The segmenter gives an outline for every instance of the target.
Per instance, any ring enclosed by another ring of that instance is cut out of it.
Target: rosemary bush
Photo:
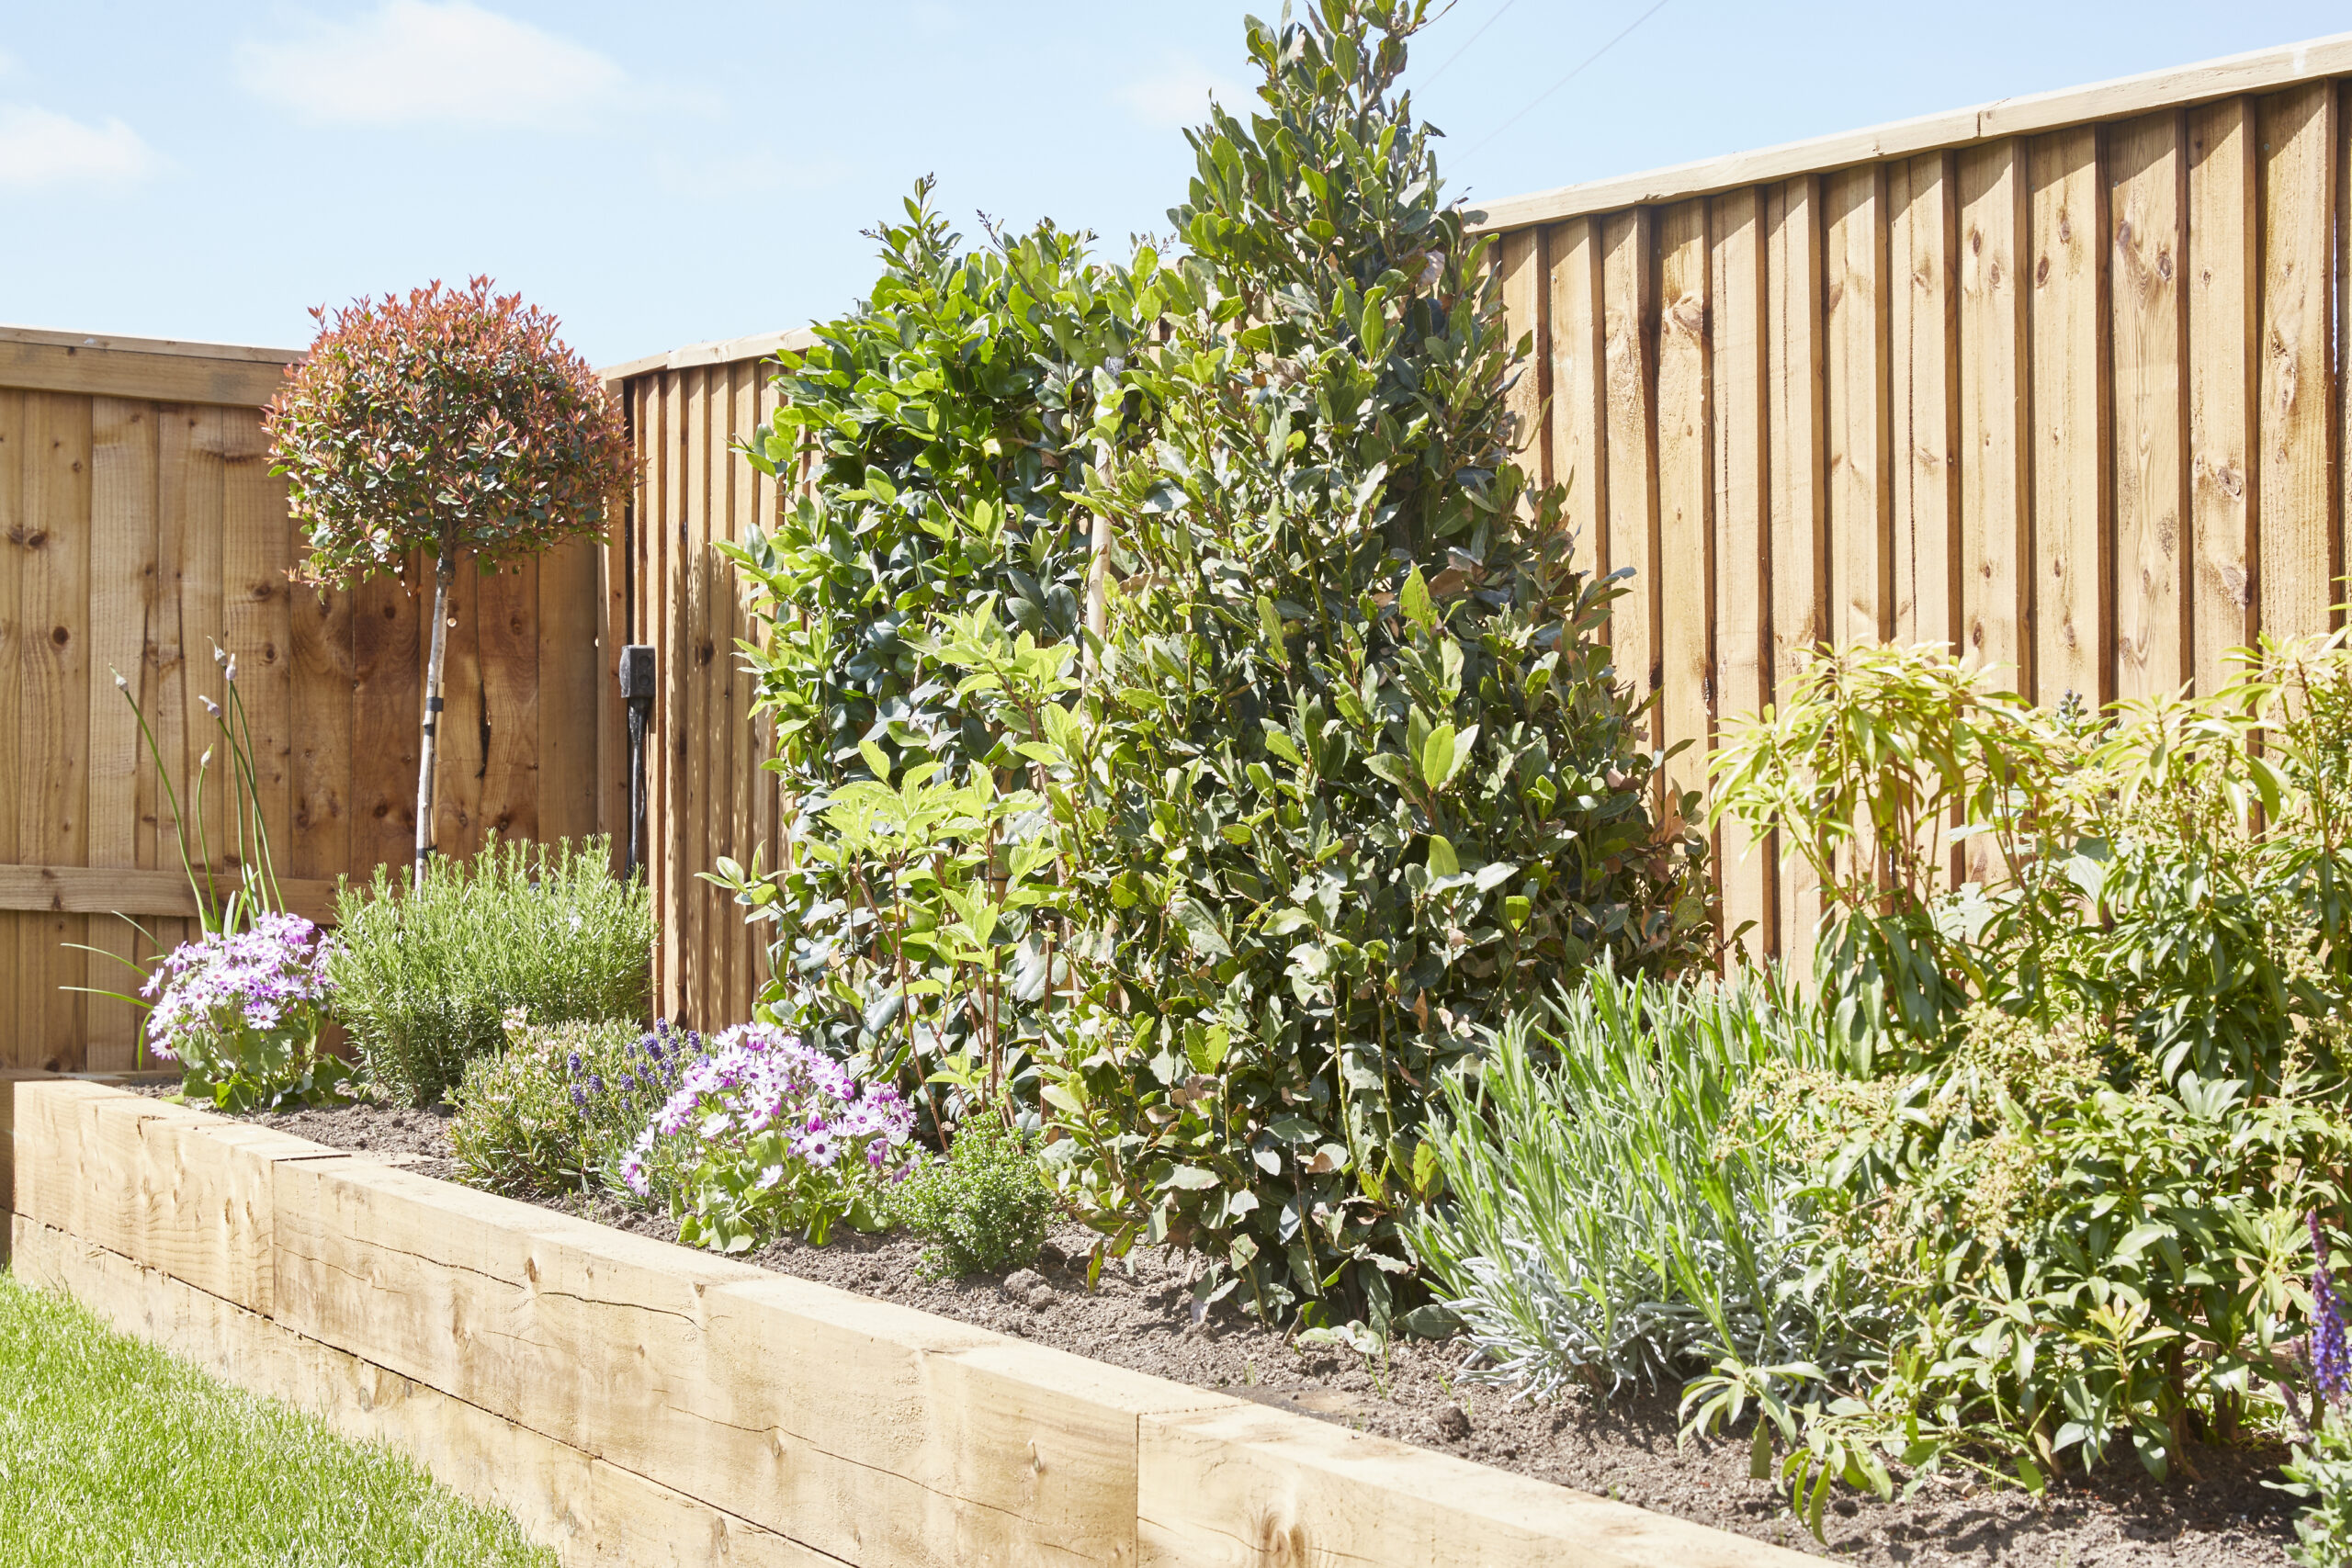
[[[1838,1265],[1810,1189],[1817,1179],[1786,1136],[1786,1111],[1763,1093],[1785,1068],[1818,1068],[1827,1054],[1818,1013],[1765,975],[1725,986],[1645,981],[1597,969],[1581,987],[1512,1020],[1477,1071],[1447,1076],[1444,1115],[1428,1141],[1446,1195],[1424,1213],[1410,1233],[1441,1301],[1466,1327],[1475,1350],[1474,1375],[1520,1383],[1539,1399],[1576,1387],[1608,1393],[1628,1384],[1671,1386],[1728,1354],[1760,1363],[1841,1363],[1854,1353],[1871,1317],[1851,1273]]]
[[[535,1025],[582,1020],[643,1020],[648,997],[652,931],[650,895],[644,884],[613,877],[604,839],[545,845],[494,843],[470,861],[430,860],[421,886],[403,889],[380,867],[366,894],[345,887],[338,897],[338,940],[329,965],[337,1015],[347,1027],[368,1077],[379,1086],[427,1104],[460,1081],[468,1061],[502,1048],[506,1013],[516,1008]]]

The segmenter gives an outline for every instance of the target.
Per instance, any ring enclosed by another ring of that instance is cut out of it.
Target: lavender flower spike
[[[2312,1284],[2312,1359],[2320,1396],[2332,1404],[2341,1404],[2352,1382],[2352,1363],[2348,1363],[2345,1320],[2327,1264],[2328,1249],[2316,1211],[2308,1215],[2315,1258]]]

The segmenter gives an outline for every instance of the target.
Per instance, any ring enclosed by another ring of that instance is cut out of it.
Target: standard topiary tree
[[[634,461],[620,412],[593,368],[557,337],[558,320],[478,276],[461,291],[435,282],[401,297],[358,300],[328,319],[325,306],[312,310],[322,330],[264,415],[276,473],[288,477],[292,514],[307,530],[311,551],[303,574],[311,581],[350,581],[390,570],[407,586],[416,553],[430,552],[435,561],[433,617],[417,803],[415,877],[421,882],[432,844],[433,790],[450,593],[460,552],[471,552],[483,571],[578,536],[601,535],[605,499],[631,475]]]

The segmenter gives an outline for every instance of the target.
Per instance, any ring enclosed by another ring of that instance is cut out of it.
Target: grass
[[[0,1272],[0,1562],[42,1568],[119,1562],[146,1568],[554,1568],[554,1553],[529,1544],[510,1518],[464,1503],[402,1456],[338,1438],[321,1421],[218,1381],[190,1364],[114,1332],[70,1299],[28,1288]]]

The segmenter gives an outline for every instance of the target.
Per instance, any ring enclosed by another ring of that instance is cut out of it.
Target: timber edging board
[[[392,1164],[88,1082],[0,1072],[0,1188],[19,1277],[74,1294],[117,1325],[251,1387],[321,1414],[342,1430],[405,1449],[457,1491],[506,1508],[569,1563],[736,1563],[909,1568],[1094,1563],[1131,1568],[1295,1568],[1331,1560],[1368,1568],[1715,1568],[1804,1561],[1781,1549],[1581,1494],[416,1175]]]

